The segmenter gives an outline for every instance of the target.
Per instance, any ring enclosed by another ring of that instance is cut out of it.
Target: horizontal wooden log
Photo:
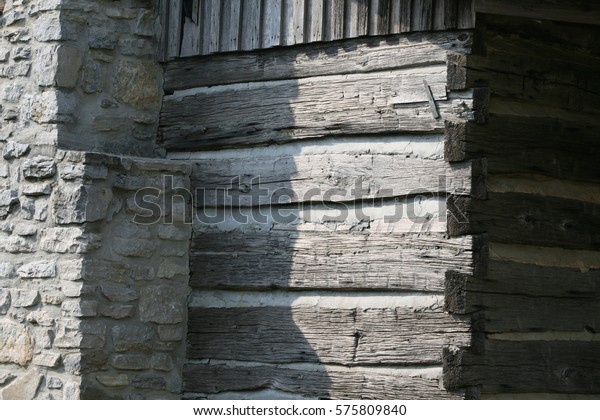
[[[447,272],[445,308],[449,311],[460,314],[472,313],[479,309],[476,296],[483,293],[488,293],[496,295],[513,295],[521,297],[544,299],[544,298],[561,299],[571,302],[582,301],[600,301],[600,270],[591,270],[583,272],[578,268],[555,267],[489,259],[487,266],[487,271],[483,277],[475,277],[458,273]],[[508,306],[505,310],[509,311],[512,307]],[[553,321],[554,317],[550,317],[549,322]]]
[[[588,124],[575,123],[549,118],[522,116],[491,115],[487,125],[479,125],[470,123],[460,124],[447,123],[446,131],[445,158],[452,162],[485,157],[487,161],[487,169],[489,173],[525,173],[590,182],[600,182],[600,174],[595,157],[600,153],[600,143],[597,136],[600,126]]]
[[[493,340],[487,340],[483,354],[464,352],[453,354],[445,352],[445,365],[444,384],[447,389],[454,389],[469,386],[481,386],[482,393],[524,392],[543,393],[600,394],[600,360],[598,356],[600,349],[600,342],[541,341],[517,342]]]
[[[474,2],[476,11],[480,13],[494,14],[541,19],[596,25],[600,22],[600,6],[593,2],[577,0],[517,0],[513,1],[499,0],[478,0]]]
[[[201,88],[184,94],[165,97],[161,114],[159,132],[159,143],[169,150],[201,150],[272,143],[282,143],[300,139],[340,135],[442,132],[445,118],[468,118],[471,114],[471,94],[466,92],[446,94],[446,65],[435,65],[413,69],[370,73],[363,75],[330,76],[278,82],[255,83],[214,88]],[[423,80],[428,82],[441,117],[436,119],[432,114]]]
[[[388,400],[421,399],[464,399],[463,393],[450,393],[440,388],[439,380],[412,376],[401,376],[393,373],[389,370],[383,371],[355,368],[342,370],[338,369],[302,370],[280,366],[263,365],[255,366],[230,366],[226,365],[186,364],[183,369],[183,391],[188,392],[213,394],[222,392],[251,391],[267,389],[296,394],[308,398],[331,399],[384,399]]]
[[[320,45],[303,45],[274,50],[266,50],[223,55],[201,56],[172,61],[166,64],[164,90],[168,92],[205,86],[213,86],[235,83],[293,79],[340,74],[364,73],[368,72],[446,63],[446,51],[469,52],[472,33],[468,31],[450,31],[445,32],[411,34],[338,41]]]
[[[328,363],[347,365],[433,364],[441,363],[443,347],[449,345],[461,346],[470,344],[470,320],[462,321],[440,311],[424,312],[415,312],[411,309],[396,308],[384,309],[343,309],[288,307],[264,307],[260,308],[189,308],[187,358],[192,359],[218,359],[274,363],[294,363],[299,362]]]
[[[271,157],[240,157],[224,159],[204,159],[193,162],[192,189],[198,192],[197,206],[218,206],[235,204],[245,206],[307,202],[337,202],[379,198],[388,198],[419,194],[469,194],[473,193],[471,161],[450,165],[442,160],[408,158],[403,155],[380,155],[367,153],[362,155],[340,154],[310,155]]]
[[[515,193],[488,193],[488,200],[473,200],[467,197],[451,196],[448,202],[448,212],[461,217],[448,217],[448,231],[452,235],[488,233],[490,241],[564,248],[594,250],[600,248],[600,205],[595,203],[529,194]]]
[[[332,232],[271,231],[249,232],[198,232],[194,235],[190,256],[191,277],[190,286],[197,288],[255,289],[276,288],[295,289],[382,290],[443,291],[446,270],[454,270],[466,273],[478,273],[484,262],[485,241],[481,238],[466,237],[455,239],[447,239],[437,236],[420,236],[375,233],[371,234]]]

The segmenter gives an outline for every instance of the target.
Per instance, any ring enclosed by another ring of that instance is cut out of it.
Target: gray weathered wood
[[[235,51],[239,50],[241,24],[240,26],[241,12],[241,0],[229,0],[223,2],[222,5],[221,28],[219,45],[222,52]]]
[[[600,248],[600,204],[530,194],[516,193],[488,193],[488,200],[480,200],[451,196],[448,202],[448,211],[466,216],[468,223],[451,218],[448,219],[448,230],[451,235],[471,234],[487,232],[491,241],[532,245],[536,245],[574,249],[585,249],[594,250]]]
[[[298,362],[331,363],[346,365],[434,364],[441,363],[443,347],[450,345],[464,346],[470,344],[470,321],[461,320],[439,311],[421,312],[401,308],[375,309],[360,308],[350,309],[264,307],[260,308],[191,308],[188,326],[188,359],[223,359],[271,363],[294,363]]]
[[[159,61],[164,62],[169,59],[169,37],[171,32],[169,28],[169,22],[170,18],[169,14],[171,9],[170,0],[160,0],[159,13],[160,22],[161,30],[159,42],[159,52],[158,57]]]
[[[430,31],[433,27],[433,0],[412,0],[412,6],[411,29],[413,31]]]
[[[182,0],[170,0],[169,22],[168,29],[169,27],[168,46],[168,58],[172,58],[180,56],[181,48],[181,41],[183,26],[182,28],[183,23]]]
[[[292,289],[386,289],[440,292],[444,290],[445,271],[454,270],[469,274],[478,272],[482,255],[482,243],[470,237],[447,239],[434,236],[421,236],[375,233],[369,234],[334,232],[330,233],[318,232],[278,231],[274,230],[249,232],[195,232],[191,250],[190,263],[192,273],[190,283],[192,287],[239,289],[287,288]]]
[[[487,160],[489,173],[509,174],[524,173],[591,182],[600,182],[600,173],[598,169],[596,156],[600,153],[600,144],[598,140],[598,126],[567,122],[552,118],[492,115],[487,125],[467,124],[448,124],[446,131],[445,156],[448,161],[458,161],[484,156]]]
[[[445,306],[448,311],[460,314],[471,313],[485,308],[477,307],[478,294],[487,293],[498,295],[524,297],[540,299],[548,298],[573,302],[581,302],[600,301],[600,270],[594,270],[583,272],[579,269],[543,266],[491,259],[488,263],[487,272],[481,277],[474,277],[458,273],[447,273]],[[557,317],[547,317],[547,324],[551,325]],[[504,311],[511,311],[511,305],[503,307]],[[598,312],[589,315],[599,317]]]
[[[371,0],[369,22],[369,35],[383,35],[391,33],[390,31],[391,9],[392,0]]]
[[[264,0],[262,12],[262,48],[266,48],[280,45],[281,41],[281,30],[282,0]]]
[[[600,21],[600,5],[592,1],[570,0],[524,0],[508,2],[504,0],[477,0],[476,5],[476,12],[516,16],[538,19],[552,20],[597,25]]]
[[[369,14],[369,0],[346,0],[345,19],[345,38],[352,38],[362,36],[368,34]]]
[[[269,389],[302,395],[309,398],[332,399],[384,399],[388,400],[421,399],[463,399],[462,393],[450,393],[440,388],[439,381],[435,379],[395,375],[391,369],[383,372],[358,368],[347,370],[332,369],[326,370],[302,370],[272,365],[244,366],[212,365],[189,363],[183,367],[183,392],[212,393]]]
[[[598,357],[600,346],[599,342],[541,341],[519,342],[488,340],[485,344],[484,354],[475,354],[461,351],[457,355],[445,354],[445,363],[444,386],[449,389],[480,385],[483,393],[529,392],[536,393],[597,394],[600,388],[600,361]]]
[[[261,31],[261,0],[242,0],[243,5],[242,8],[242,13],[241,42],[241,50],[251,50],[260,48],[261,44],[261,39],[260,35]]]
[[[325,0],[325,20],[324,18],[325,35],[324,40],[329,41],[342,39],[344,36],[344,24],[345,20],[344,16],[345,10],[345,0]]]
[[[466,117],[471,114],[468,107],[471,95],[446,98],[446,65],[422,67],[414,69],[320,78],[311,78],[279,83],[249,85],[215,90],[207,89],[185,97],[165,98],[161,114],[159,133],[159,143],[169,150],[198,150],[217,147],[230,147],[244,144],[281,143],[304,138],[311,138],[342,134],[347,135],[384,133],[439,132],[444,129],[444,119],[460,117]],[[441,118],[433,118],[422,80],[427,80],[435,99]]]
[[[278,80],[325,75],[365,72],[398,68],[408,66],[412,67],[446,63],[446,51],[469,52],[471,36],[470,32],[449,31],[425,34],[413,34],[340,41],[317,47],[303,45],[280,50],[260,51],[223,56],[197,57],[168,62],[166,69],[164,90],[168,92],[196,87],[265,80]]]
[[[307,201],[323,202],[332,191],[344,191],[344,195],[332,195],[330,201],[352,201],[365,199],[398,197],[423,193],[434,194],[472,194],[472,166],[470,162],[452,165],[436,160],[425,160],[395,155],[337,155],[313,155],[289,156],[276,158],[266,157],[219,159],[205,159],[194,162],[192,177],[192,189],[200,192],[196,206],[214,206],[231,205],[233,201],[242,206],[291,203]],[[230,191],[226,197],[223,193],[224,189]],[[357,187],[362,190],[352,193]],[[237,176],[240,182],[234,182]]]
[[[480,0],[457,0],[457,28],[462,29],[469,29],[474,28],[476,23],[475,6],[475,2]]]
[[[306,42],[315,42],[322,41],[324,36],[323,30],[324,20],[324,0],[307,0],[306,13],[309,15],[305,18],[308,25],[305,31],[305,36]]]
[[[282,45],[292,45],[299,44],[304,42],[304,34],[305,24],[304,20],[305,2],[306,0],[284,0],[283,7],[283,24]]]
[[[202,42],[200,54],[208,54],[219,51],[220,24],[222,17],[221,4],[220,0],[203,0],[201,9],[202,31],[202,36],[201,38]]]
[[[455,28],[458,26],[457,15],[457,4],[458,0],[435,0],[433,14],[433,30],[444,30],[448,28]]]

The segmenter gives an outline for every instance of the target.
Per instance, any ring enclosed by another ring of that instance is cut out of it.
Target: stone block
[[[16,254],[23,253],[30,253],[34,252],[34,242],[25,238],[18,236],[12,235],[12,236],[0,238],[0,251]]]
[[[13,79],[20,77],[24,77],[28,76],[31,69],[31,64],[27,62],[17,62],[17,63],[6,65],[0,66],[0,77],[4,78]]]
[[[66,400],[80,400],[81,392],[81,387],[79,383],[77,382],[67,382],[63,390],[63,399]]]
[[[59,366],[61,359],[61,354],[53,352],[43,352],[40,354],[35,356],[32,362],[36,365],[45,367],[54,368]]]
[[[120,325],[113,326],[111,333],[114,350],[118,352],[132,351],[147,352],[152,349],[152,342],[155,336],[155,329],[150,326],[141,324],[135,325]]]
[[[80,85],[83,91],[88,94],[102,92],[103,88],[103,84],[104,78],[102,65],[94,60],[88,59],[83,66],[81,72],[80,81]]]
[[[47,196],[51,194],[53,189],[52,184],[48,183],[34,183],[26,184],[21,185],[21,193],[26,196],[36,197],[43,196]]]
[[[61,307],[62,315],[66,317],[78,317],[76,318],[95,317],[97,314],[97,302],[89,300],[70,300],[62,303]]]
[[[3,400],[32,400],[36,397],[40,383],[41,383],[42,377],[36,370],[30,370],[24,375],[18,378],[1,390],[1,396]]]
[[[186,300],[176,289],[166,286],[150,286],[142,289],[140,297],[139,312],[140,319],[144,322],[154,322],[158,324],[174,324],[182,322],[185,318]]]
[[[10,290],[8,289],[4,288],[0,289],[0,315],[5,315],[8,311],[10,309],[11,303],[11,297]]]
[[[131,106],[137,109],[153,109],[157,107],[160,97],[158,87],[157,71],[155,65],[152,61],[126,60],[122,60],[117,64],[115,78],[117,99],[121,102]]]
[[[74,281],[83,279],[83,262],[80,258],[75,260],[59,260],[57,264],[58,274],[61,280]]]
[[[11,278],[15,275],[15,271],[14,267],[11,263],[5,262],[0,262],[0,278]]]
[[[10,214],[12,206],[19,202],[18,191],[14,190],[5,190],[0,192],[0,219],[6,218]]]
[[[29,152],[30,148],[29,144],[23,144],[12,141],[8,141],[5,146],[3,152],[3,157],[8,160],[11,159],[19,158],[25,155]],[[6,99],[6,88],[5,90],[5,101]]]
[[[41,250],[54,253],[74,253],[81,254],[101,247],[101,235],[88,233],[80,228],[71,227],[69,228],[53,228],[43,229],[41,233],[39,244]]]
[[[95,26],[90,29],[88,35],[88,44],[91,49],[100,49],[113,50],[117,47],[118,39],[117,34],[111,28],[107,28],[102,26]]]
[[[54,201],[54,218],[57,224],[70,224],[77,223],[92,222],[105,219],[108,206],[112,197],[112,191],[108,189],[95,186],[83,185],[70,185],[62,185],[58,188],[56,197]]]
[[[24,325],[2,320],[0,320],[0,363],[14,363],[23,366],[27,365],[32,360],[34,347],[32,336],[29,329]]]
[[[111,303],[109,304],[101,305],[99,310],[100,314],[106,317],[119,320],[131,318],[135,315],[136,305],[130,304]]]
[[[64,45],[58,46],[58,60],[57,58],[54,80],[55,78],[55,85],[60,88],[72,88],[77,85],[79,78],[79,74],[82,64],[82,54],[80,49]]]
[[[188,266],[187,261],[183,260],[184,261],[169,259],[165,259],[159,267],[157,274],[159,278],[172,279],[178,276],[182,276],[187,277],[189,274],[189,270]]]
[[[138,14],[135,23],[134,34],[140,36],[149,37],[153,37],[156,32],[155,24],[157,16],[156,12],[150,10],[142,9]]]
[[[95,349],[65,355],[63,362],[66,371],[78,375],[106,369],[110,355],[105,350]]]
[[[184,328],[180,325],[158,325],[158,331],[159,339],[164,342],[173,342],[182,341],[184,334]]]
[[[143,389],[162,390],[166,389],[167,385],[164,377],[158,375],[148,374],[140,374],[134,376],[130,384],[135,388]]]
[[[32,29],[33,37],[38,41],[44,42],[51,41],[60,41],[76,39],[77,33],[73,25],[59,18],[59,16],[55,14],[46,14],[48,15],[43,15],[34,21]]]
[[[124,387],[129,385],[129,379],[128,375],[122,374],[101,374],[96,376],[96,380],[103,385],[110,387]]]
[[[154,353],[152,356],[151,363],[152,369],[160,371],[168,372],[174,369],[174,364],[173,359],[170,354],[164,353]]]
[[[118,354],[112,356],[111,364],[115,369],[124,370],[145,370],[150,368],[150,359],[147,355],[143,354]]]
[[[77,106],[77,102],[73,94],[67,93],[61,91],[51,90],[35,95],[31,104],[31,119],[40,124],[49,124],[74,123],[74,116]]]
[[[32,56],[32,50],[30,46],[18,46],[14,48],[13,47],[12,56],[14,61],[25,60],[30,60]]]
[[[157,247],[157,243],[154,241],[143,239],[129,239],[116,237],[113,241],[113,250],[116,254],[127,257],[137,257],[148,258],[152,256]]]
[[[10,30],[3,32],[3,36],[11,43],[23,42],[27,42],[31,40],[31,36],[28,28],[19,28]]]
[[[27,263],[23,265],[17,270],[17,274],[23,279],[42,278],[52,278],[56,276],[56,261],[36,261],[38,262]]]
[[[39,310],[35,311],[29,312],[26,318],[27,321],[33,324],[37,324],[44,327],[49,327],[54,326],[55,321],[55,317],[52,316],[48,311],[44,310]]]
[[[12,305],[16,308],[27,308],[38,304],[40,300],[39,292],[37,290],[17,289],[12,289],[11,292]]]
[[[172,240],[179,241],[189,241],[191,237],[191,226],[182,226],[161,224],[158,227],[158,235],[160,239]]]
[[[44,156],[37,156],[32,158],[27,159],[23,162],[22,167],[23,174],[26,179],[33,180],[52,178],[56,173],[56,167],[54,162],[52,158]]]
[[[103,284],[100,288],[102,293],[106,298],[112,302],[129,302],[137,300],[140,294],[134,289],[129,288],[124,286],[107,284]]]
[[[37,234],[37,226],[30,224],[20,224],[15,227],[13,233],[16,235],[24,237],[28,237],[33,236]]]
[[[47,379],[46,384],[47,388],[50,389],[62,389],[63,385],[63,383],[61,379],[56,377],[51,377]]]

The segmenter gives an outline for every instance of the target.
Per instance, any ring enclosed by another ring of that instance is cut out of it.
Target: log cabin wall
[[[481,170],[480,161],[449,163],[444,160],[445,120],[460,124],[478,116],[471,89],[454,88],[456,74],[448,71],[448,54],[469,53],[473,36],[468,29],[378,36],[242,52],[219,53],[169,61],[165,69],[165,92],[158,140],[172,158],[192,162],[196,212],[190,258],[192,295],[189,302],[188,363],[184,369],[184,390],[186,398],[464,398],[469,389],[443,389],[443,348],[462,348],[471,345],[470,317],[444,313],[444,284],[447,271],[476,275],[484,243],[478,234],[447,238],[446,201],[449,195],[478,196],[481,187],[473,175]]]
[[[163,2],[163,43],[161,55],[165,59],[208,54],[217,52],[248,51],[264,48],[295,45],[314,42],[332,41],[370,35],[384,35],[420,31],[473,28],[474,18],[473,0],[227,0],[170,0]]]
[[[597,398],[600,394],[600,375],[598,330],[600,326],[600,212],[599,128],[600,83],[597,77],[600,70],[600,26],[486,14],[478,14],[473,55],[452,57],[465,76],[466,86],[480,90],[489,100],[488,115],[480,120],[457,125],[448,123],[446,159],[454,163],[485,158],[487,163],[486,199],[451,197],[450,208],[465,215],[469,223],[449,223],[450,235],[479,234],[486,233],[489,239],[489,259],[485,275],[472,277],[457,273],[448,275],[446,308],[454,314],[472,314],[474,329],[474,344],[469,351],[448,352],[446,360],[446,387],[477,386],[483,398]],[[558,2],[547,13],[551,18],[583,21],[597,15],[597,10],[576,14]],[[508,10],[490,6],[489,11],[504,12]],[[557,13],[557,5],[564,11]]]

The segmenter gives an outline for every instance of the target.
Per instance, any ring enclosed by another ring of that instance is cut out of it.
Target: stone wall
[[[155,59],[157,1],[139,1],[7,0],[0,30],[0,92],[2,103],[0,126],[0,364],[0,399],[171,398],[179,394],[186,312],[189,226],[171,215],[182,214],[181,207],[167,214],[165,207],[151,207],[174,222],[154,218],[151,225],[134,224],[134,217],[147,215],[136,205],[135,192],[150,185],[165,191],[162,178],[176,182],[176,187],[186,187],[189,169],[183,165],[142,158],[122,158],[90,151],[135,156],[155,156],[154,139],[160,92],[160,69]]]

